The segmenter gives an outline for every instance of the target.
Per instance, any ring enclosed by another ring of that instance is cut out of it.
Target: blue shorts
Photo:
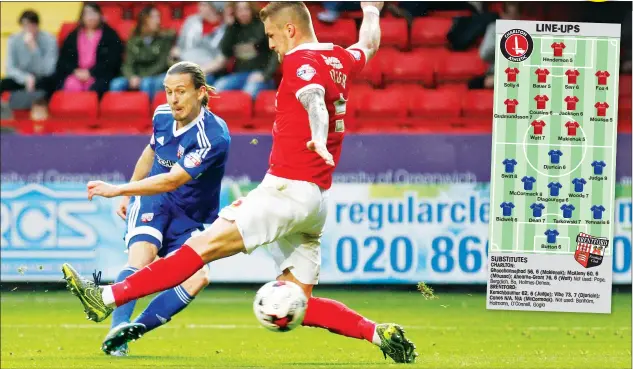
[[[158,257],[163,257],[178,249],[194,234],[205,229],[203,224],[192,219],[178,207],[171,204],[163,194],[150,196],[136,196],[132,198],[127,213],[127,228],[125,236],[125,241],[128,248],[133,244],[140,241],[145,241],[153,244],[158,248]]]

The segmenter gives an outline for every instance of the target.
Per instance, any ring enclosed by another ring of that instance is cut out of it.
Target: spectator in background
[[[177,44],[172,50],[171,55],[175,62],[184,60],[198,64],[208,74],[206,66],[220,54],[220,43],[224,35],[226,28],[223,18],[223,2],[199,2],[199,13],[191,16],[186,19],[181,29]],[[207,83],[212,84],[214,77],[211,75],[207,75]]]
[[[95,3],[84,3],[79,20],[79,26],[69,34],[63,43],[57,65],[56,76],[61,85],[59,86],[65,91],[96,91],[100,96],[107,91],[110,81],[120,73],[123,48],[121,40],[115,31],[105,22],[99,5]]]
[[[495,38],[495,21],[488,25],[488,26],[479,50],[480,57],[486,62],[490,64],[489,68],[484,75],[476,77],[469,81],[468,85],[470,89],[492,89],[494,86],[494,63],[496,43]],[[520,20],[520,4],[516,2],[505,2],[503,5],[503,10],[500,16],[501,19],[516,20]]]
[[[39,15],[30,9],[20,14],[19,23],[23,30],[9,37],[6,54],[6,78],[0,81],[0,92],[22,90],[26,92],[26,100],[35,100],[43,97],[54,88],[53,76],[58,56],[57,42],[54,36],[39,29]]]
[[[220,45],[221,53],[210,63],[206,64],[207,72],[215,73],[225,68],[228,60],[235,57],[235,64],[231,74],[218,78],[214,86],[218,92],[229,90],[243,90],[254,98],[263,89],[270,89],[274,88],[273,76],[279,65],[278,57],[268,47],[268,39],[265,33],[263,24],[258,16],[259,9],[256,3],[248,2],[237,2],[229,4],[234,14],[234,23],[228,26]]]
[[[175,33],[170,30],[161,30],[161,22],[160,13],[154,6],[150,5],[141,10],[138,16],[137,24],[127,44],[125,59],[122,69],[123,76],[115,78],[110,84],[110,91],[140,90],[148,94],[151,100],[156,92],[163,90],[163,80],[166,72],[171,65],[170,60],[170,51],[176,39]]]

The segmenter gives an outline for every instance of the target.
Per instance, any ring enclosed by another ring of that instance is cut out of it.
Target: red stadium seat
[[[438,83],[444,83],[465,82],[473,77],[484,74],[487,68],[486,63],[482,61],[477,51],[472,52],[454,52],[447,55],[441,60],[438,60],[436,66],[436,78]]]
[[[128,125],[131,120],[138,121],[148,120],[144,125],[149,124],[150,114],[150,103],[148,95],[144,92],[131,91],[127,92],[106,92],[103,96],[100,103],[100,118],[116,121],[121,121],[124,125]]]
[[[394,46],[403,49],[407,48],[409,43],[408,27],[405,19],[399,18],[382,18],[380,22],[381,34],[381,41],[380,39],[381,46]]]
[[[77,26],[77,24],[73,22],[72,23],[68,22],[64,22],[66,23],[62,23],[61,27],[57,35],[57,37],[58,45],[61,46],[66,38]]]
[[[136,25],[135,21],[131,20],[122,20],[117,24],[113,25],[113,27],[121,39],[122,41],[126,42],[130,37]]]
[[[185,4],[183,8],[183,17],[181,18],[185,19],[190,16],[198,13],[198,3],[196,2],[190,2]]]
[[[356,42],[358,36],[354,20],[350,19],[339,19],[335,24],[329,24],[318,21],[314,21],[314,27],[316,35],[320,42],[330,42],[345,47],[350,46]]]
[[[213,112],[222,118],[226,120],[229,127],[235,126],[234,120],[249,119],[253,116],[253,102],[251,96],[244,92],[240,91],[225,91],[220,93],[216,96],[210,98],[210,107]]]
[[[261,91],[258,95],[255,101],[254,109],[254,113],[256,118],[265,118],[274,120],[275,116],[276,106],[276,91],[269,90],[271,91]]]
[[[425,90],[412,90],[408,96],[409,108],[412,116],[417,117],[440,119],[445,120],[451,118],[458,118],[461,114],[461,95],[458,91],[450,90],[435,90],[427,89]]]
[[[380,86],[382,83],[382,68],[380,63],[377,58],[374,57],[366,64],[361,73],[357,75],[354,79],[354,81],[364,81],[369,83],[375,86]]]
[[[392,49],[387,49],[382,53],[378,52],[377,56],[380,61],[385,83],[401,82],[414,83],[421,83],[428,87],[434,85],[434,73],[435,61],[433,55],[416,51],[407,53],[395,51]]]
[[[58,91],[53,94],[49,104],[49,111],[52,118],[60,119],[83,120],[89,119],[92,120],[96,119],[98,115],[98,97],[96,93],[92,91],[88,92],[70,92]]]
[[[494,90],[471,90],[463,95],[462,106],[464,117],[487,118],[492,119],[494,99]]]
[[[178,34],[179,34],[183,24],[185,20],[183,19],[179,19],[163,18],[161,21],[162,27],[166,29],[170,29],[174,31]]]
[[[153,113],[159,105],[162,105],[167,103],[167,101],[166,94],[162,91],[155,94],[152,103],[151,111],[153,115]]]
[[[138,2],[133,5],[133,13],[134,19],[137,19],[138,15],[142,10],[144,8],[149,5],[153,5],[161,14],[161,20],[163,24],[168,20],[172,19],[173,8],[168,4],[170,3],[156,2],[151,3],[145,2]]]
[[[631,120],[632,118],[632,104],[631,97],[620,97],[618,103],[618,119],[621,120]]]
[[[471,11],[467,10],[435,10],[437,11],[433,11],[429,12],[429,16],[432,17],[451,19],[457,17],[463,17],[472,15]]]
[[[405,91],[400,89],[392,90],[375,90],[371,93],[367,93],[362,100],[359,101],[357,115],[360,118],[368,118],[386,120],[394,118],[405,118],[407,115],[407,96]]]
[[[444,18],[422,17],[424,18],[415,18],[412,25],[411,36],[411,45],[414,47],[419,47],[442,46],[446,44],[447,40],[447,34],[452,26],[452,19]]]
[[[114,2],[104,2],[100,4],[103,15],[105,19],[111,26],[116,24],[120,22],[124,17],[124,11],[123,7],[119,4]]]
[[[619,94],[622,98],[622,96],[626,96],[628,97],[632,96],[632,76],[630,75],[620,75],[619,84]]]
[[[627,133],[629,134],[633,132],[632,122],[629,118],[628,120],[619,119],[617,129],[618,133]]]

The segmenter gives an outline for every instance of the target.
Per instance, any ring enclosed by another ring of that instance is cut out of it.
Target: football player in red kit
[[[99,286],[80,276],[69,264],[64,264],[63,273],[72,292],[79,297],[90,320],[103,321],[115,306],[179,285],[207,263],[242,252],[249,254],[259,247],[267,247],[278,268],[278,280],[294,282],[303,289],[309,300],[303,325],[324,328],[338,334],[372,342],[396,362],[411,363],[416,359],[415,345],[406,338],[401,327],[394,323],[376,324],[337,301],[312,296],[313,286],[318,283],[321,262],[320,239],[326,219],[328,191],[332,183],[332,175],[340,156],[345,130],[346,106],[352,79],[377,52],[380,41],[379,15],[384,2],[361,2],[364,16],[359,33],[359,41],[347,49],[328,43],[319,43],[316,38],[309,11],[303,2],[272,2],[262,9],[260,14],[271,49],[277,53],[282,64],[283,77],[277,93],[276,114],[273,130],[273,144],[267,173],[261,184],[244,198],[221,210],[218,218],[207,230],[188,239],[182,247],[170,256],[159,260],[129,276],[124,281],[108,286]],[[110,192],[96,195],[112,198]]]

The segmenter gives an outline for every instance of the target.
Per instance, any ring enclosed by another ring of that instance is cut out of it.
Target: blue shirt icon
[[[521,181],[524,183],[524,190],[531,190],[533,189],[533,185],[536,181],[537,180],[533,177],[524,176]]]
[[[550,196],[559,196],[559,192],[562,187],[562,186],[560,183],[556,182],[552,182],[548,184],[548,188],[550,189]]]
[[[511,216],[512,214],[512,208],[516,207],[515,206],[512,202],[503,202],[500,206],[503,210],[503,216]]]
[[[514,166],[518,164],[516,160],[514,159],[506,159],[501,163],[505,165],[505,172],[508,173],[514,173]]]
[[[590,210],[593,212],[593,219],[600,220],[598,219],[602,219],[602,214],[606,209],[601,205],[593,205]]]
[[[563,154],[560,150],[550,150],[548,153],[549,156],[552,164],[559,164],[560,162],[560,157],[564,155]]]
[[[606,167],[606,163],[603,161],[595,161],[591,164],[593,167],[595,176],[596,175],[602,175],[603,173],[603,168]]]
[[[560,209],[563,211],[563,218],[567,218],[567,219],[572,217],[572,213],[575,208],[573,205],[569,204],[563,204]]]
[[[533,217],[535,217],[537,218],[542,216],[542,210],[546,208],[545,207],[543,204],[537,203],[533,203],[530,207],[533,211]]]
[[[572,180],[572,184],[574,184],[574,191],[579,193],[582,192],[583,192],[584,185],[587,183],[585,179],[581,178],[574,178],[576,179]]]
[[[559,234],[558,231],[554,229],[554,230],[549,229],[544,233],[547,237],[547,243],[552,244],[556,243],[556,236],[560,235]]]

